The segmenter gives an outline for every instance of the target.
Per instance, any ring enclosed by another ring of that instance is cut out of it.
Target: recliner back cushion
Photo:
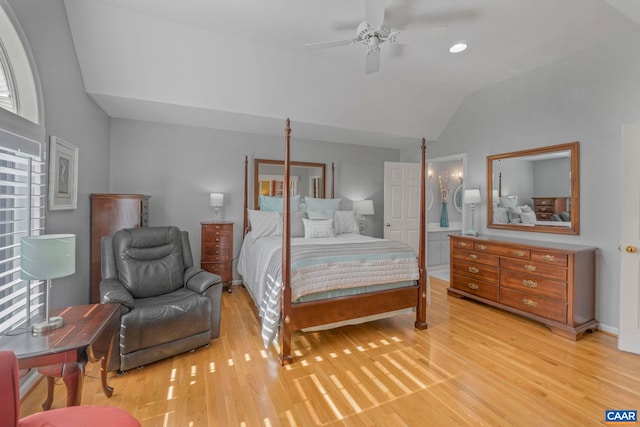
[[[184,286],[183,277],[184,271],[181,234],[177,227],[171,226],[167,227],[146,227],[121,230],[116,233],[113,240],[119,279],[134,298],[145,298],[165,294]]]

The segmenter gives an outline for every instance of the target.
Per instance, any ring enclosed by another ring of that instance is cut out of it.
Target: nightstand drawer
[[[230,281],[232,278],[232,262],[225,262],[223,263],[202,263],[201,266],[202,269],[221,276],[223,281]]]
[[[221,244],[219,245],[208,245],[203,248],[202,259],[208,261],[231,261],[233,256],[230,250],[230,244]]]

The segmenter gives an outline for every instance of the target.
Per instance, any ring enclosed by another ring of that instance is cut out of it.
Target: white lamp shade
[[[75,235],[69,234],[51,234],[47,235],[43,235],[24,237],[21,240],[21,278],[27,280],[44,280],[58,278],[68,276],[75,273]]]
[[[353,203],[353,207],[355,211],[358,215],[374,215],[374,208],[373,201],[371,200],[363,200],[359,201],[354,201]]]
[[[216,207],[221,207],[223,206],[224,198],[224,194],[222,193],[210,193],[210,205]]]
[[[467,204],[471,204],[480,203],[481,201],[481,197],[480,190],[478,189],[468,189],[464,191],[463,199],[463,203]]]

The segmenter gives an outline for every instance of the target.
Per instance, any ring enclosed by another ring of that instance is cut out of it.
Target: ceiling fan
[[[401,44],[398,39],[399,31],[392,32],[390,28],[384,24],[386,0],[365,0],[365,20],[360,23],[357,27],[355,38],[349,39],[306,44],[307,49],[316,49],[329,48],[357,44],[366,46],[366,51],[365,74],[370,74],[379,71],[380,67],[380,45],[388,42],[390,44]],[[436,31],[441,34],[446,30],[445,26]]]

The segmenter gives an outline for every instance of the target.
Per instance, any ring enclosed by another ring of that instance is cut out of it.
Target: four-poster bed
[[[292,363],[292,331],[330,324],[334,325],[357,319],[371,320],[380,316],[415,310],[415,328],[426,329],[427,280],[425,265],[425,139],[421,147],[422,152],[419,241],[418,255],[411,247],[398,242],[345,233],[334,237],[314,239],[294,237],[292,246],[292,220],[300,221],[292,211],[289,185],[283,185],[282,212],[264,212],[259,215],[269,215],[281,221],[281,229],[274,233],[252,236],[248,231],[253,225],[257,211],[248,209],[248,157],[245,157],[245,208],[244,221],[245,239],[238,264],[238,269],[248,290],[257,306],[263,323],[262,335],[266,346],[277,335],[279,341],[279,358],[282,365]],[[291,161],[290,156],[291,127],[287,118],[285,133],[284,166],[283,183],[290,182]],[[332,163],[331,201],[334,197],[334,167]],[[265,283],[255,284],[261,277],[265,277]],[[294,224],[294,236],[301,236],[297,232]]]

